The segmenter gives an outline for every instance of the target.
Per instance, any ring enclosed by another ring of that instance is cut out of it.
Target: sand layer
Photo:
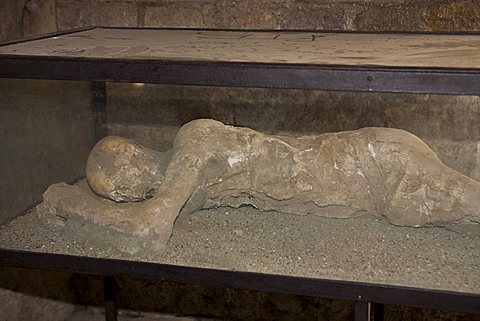
[[[411,228],[394,226],[382,219],[366,216],[349,219],[335,219],[312,216],[287,215],[274,212],[262,212],[248,206],[236,209],[222,208],[198,211],[189,217],[176,222],[174,231],[165,253],[152,253],[142,256],[129,256],[87,239],[66,235],[61,228],[51,226],[39,220],[34,209],[0,228],[0,247],[5,248],[95,257],[116,258],[202,267],[335,279],[361,281],[476,293],[480,293],[480,236],[455,232],[440,228]]]

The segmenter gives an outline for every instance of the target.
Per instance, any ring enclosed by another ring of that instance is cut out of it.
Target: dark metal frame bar
[[[370,321],[371,313],[371,304],[370,302],[356,301],[354,304],[354,320],[357,321]]]
[[[106,321],[117,321],[117,316],[116,293],[116,287],[115,278],[112,276],[104,276],[103,279],[104,294],[105,308],[105,317]]]
[[[0,266],[61,271],[98,275],[117,276],[182,283],[197,284],[216,287],[236,288],[281,293],[285,293],[366,302],[420,307],[476,313],[480,313],[480,294],[466,293],[429,289],[348,281],[323,279],[281,275],[202,268],[172,265],[168,264],[75,256],[69,255],[0,249]]]
[[[0,78],[51,79],[97,81],[137,82],[164,84],[269,88],[377,92],[420,93],[470,95],[480,94],[480,71],[420,69],[368,68],[357,68],[342,66],[303,66],[272,64],[192,62],[183,62],[146,60],[96,59],[72,59],[44,57],[7,57],[0,55]]]
[[[107,125],[108,117],[107,112],[106,89],[106,83],[104,82],[95,81],[91,83],[91,99],[92,115],[95,119],[95,132],[96,142],[108,135],[108,129]]]
[[[81,27],[83,28],[78,28],[61,31],[52,32],[30,37],[26,37],[26,38],[8,41],[0,42],[0,46],[12,45],[13,44],[21,43],[44,39],[53,37],[66,35],[69,34],[76,33],[89,30],[97,29],[99,27]]]
[[[373,305],[372,303],[373,309],[373,321],[383,321],[384,319],[384,305],[379,303],[374,303]]]

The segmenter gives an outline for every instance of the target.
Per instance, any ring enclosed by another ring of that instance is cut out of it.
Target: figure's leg
[[[420,139],[414,135],[402,130],[386,128],[367,128],[359,130],[361,139],[355,142],[356,146],[361,146],[363,154],[370,154],[371,158],[364,158],[365,163],[372,161],[365,167],[377,169],[379,171],[371,171],[370,175],[380,172],[374,177],[380,177],[385,186],[385,190],[384,206],[379,213],[385,216],[391,223],[412,226],[435,225],[439,226],[457,223],[480,222],[480,183],[471,179],[442,163],[432,150]],[[369,181],[373,181],[372,176]]]
[[[414,159],[406,166],[404,174],[395,191],[386,209],[386,216],[394,224],[417,226],[430,225],[441,226],[458,223],[480,223],[480,183],[469,178],[450,168],[439,161],[424,159]]]

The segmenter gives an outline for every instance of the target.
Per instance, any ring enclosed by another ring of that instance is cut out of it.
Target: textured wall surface
[[[110,121],[109,132],[136,138],[148,145],[163,149],[168,149],[179,126],[189,120],[204,117],[215,118],[231,124],[247,126],[270,133],[306,134],[342,130],[374,125],[404,128],[420,136],[434,149],[447,164],[478,180],[480,164],[479,98],[423,95],[371,94],[295,91],[159,86],[134,87],[127,84],[108,86]],[[16,39],[46,32],[96,25],[115,26],[240,28],[323,29],[390,31],[480,31],[480,0],[242,0],[0,0],[0,41]],[[180,314],[196,314],[240,320],[280,318],[294,320],[304,318],[320,320],[351,320],[351,306],[341,301],[328,301],[309,298],[199,287],[121,280],[119,298],[122,307]],[[80,308],[71,304],[101,304],[101,286],[99,279],[44,272],[27,273],[14,270],[1,270],[0,275],[0,305],[0,320],[43,320],[74,320],[73,313]],[[480,316],[387,306],[385,320],[480,320]],[[23,109],[23,115],[34,118],[43,116],[34,107]],[[92,315],[84,314],[78,320],[93,320]]]
[[[391,0],[326,0],[320,1],[306,0],[129,0],[3,0],[0,3],[0,40],[9,40],[46,32],[94,25],[115,26],[166,27],[249,28],[292,29],[326,29],[394,31],[480,31],[480,6],[477,0]]]
[[[23,17],[23,11],[25,4],[25,0],[5,0],[0,2],[0,41],[5,41],[22,38],[23,36],[23,25],[22,21]]]
[[[59,321],[69,320],[76,308],[75,304],[76,300],[75,292],[71,289],[70,284],[72,276],[66,273],[37,271],[14,269],[0,268],[0,280],[2,287],[0,294],[0,321],[44,320]]]
[[[369,30],[386,30],[405,31],[409,30],[440,31],[472,31],[480,29],[480,9],[477,1],[440,0],[436,1],[400,0],[389,1],[381,0],[326,0],[322,1],[302,0],[276,0],[272,1],[260,0],[154,0],[146,1],[120,0],[114,1],[92,0],[57,0],[57,23],[59,30],[88,25],[103,25],[153,27],[198,27],[223,28],[318,29]]]
[[[39,202],[45,189],[53,183],[65,180],[72,181],[84,175],[85,163],[89,153],[95,142],[95,119],[92,112],[90,82],[72,82],[29,80],[14,80],[0,79],[0,160],[0,224],[32,207],[34,203]]]

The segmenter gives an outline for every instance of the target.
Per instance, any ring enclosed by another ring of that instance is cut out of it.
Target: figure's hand
[[[173,231],[175,221],[182,207],[184,202],[181,203],[177,200],[168,195],[157,194],[155,198],[149,201],[146,205],[143,211],[148,222],[148,234],[146,238],[150,239],[152,246],[155,250],[164,250]]]

